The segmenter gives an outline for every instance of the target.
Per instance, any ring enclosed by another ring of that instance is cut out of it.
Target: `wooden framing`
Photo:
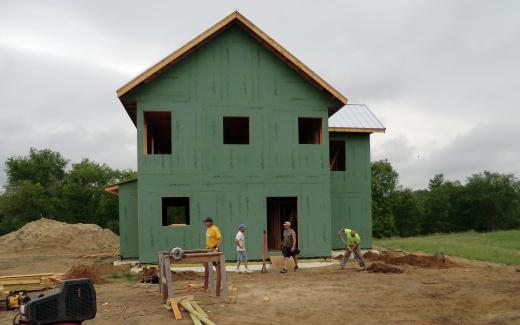
[[[211,295],[228,297],[227,276],[225,268],[225,258],[223,252],[211,252],[204,250],[193,250],[184,252],[181,259],[177,260],[172,258],[169,252],[162,251],[158,253],[159,257],[159,290],[162,295],[163,303],[167,303],[168,300],[174,298],[173,276],[171,273],[171,264],[189,264],[200,263],[204,265],[205,269],[204,289],[209,290]],[[212,270],[214,265],[216,270]]]
[[[382,129],[364,128],[339,128],[329,127],[329,132],[348,133],[385,133],[386,129]]]
[[[153,78],[165,69],[174,64],[206,41],[214,36],[231,24],[236,22],[244,29],[249,32],[263,44],[286,62],[294,69],[315,85],[319,89],[326,92],[343,105],[347,104],[347,98],[334,88],[298,59],[244,16],[237,11],[234,11],[198,36],[145,71],[117,90],[117,94],[120,98],[138,86],[148,81]]]

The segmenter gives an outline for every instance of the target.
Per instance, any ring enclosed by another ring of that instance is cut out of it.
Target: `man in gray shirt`
[[[291,229],[291,224],[288,220],[284,224],[284,228],[282,244],[282,253],[284,257],[284,268],[279,272],[283,273],[287,273],[287,266],[289,258],[291,257],[294,259],[295,265],[294,270],[298,270],[298,262],[297,255],[298,253],[296,232]]]

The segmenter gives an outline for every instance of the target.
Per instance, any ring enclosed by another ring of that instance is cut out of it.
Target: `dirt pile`
[[[367,267],[367,271],[374,273],[403,273],[403,270],[393,266],[384,263],[376,262],[375,262],[371,264],[371,265]]]
[[[77,255],[93,253],[112,252],[116,251],[119,246],[119,237],[110,230],[105,229],[93,224],[69,224],[49,219],[43,218],[27,224],[18,230],[0,237],[0,252],[4,251],[8,248],[10,252],[28,252],[32,251],[37,252],[42,255],[65,254],[73,254]]]
[[[130,269],[129,265],[125,265],[115,266],[110,263],[96,263],[92,265],[79,265],[73,266],[65,273],[64,278],[67,279],[88,278],[95,284],[99,284],[110,283],[107,281],[103,278],[104,276],[117,275],[128,273]]]
[[[369,252],[365,253],[364,258],[375,261],[379,261],[383,262],[387,264],[398,265],[408,265],[426,268],[443,268],[456,267],[459,265],[448,258],[442,255],[438,256],[424,255],[409,254],[398,252],[388,252],[384,251],[379,254]]]
[[[93,284],[104,284],[109,282],[105,280],[100,276],[95,266],[78,265],[73,267],[64,275],[64,279],[72,279],[87,278],[91,280]]]

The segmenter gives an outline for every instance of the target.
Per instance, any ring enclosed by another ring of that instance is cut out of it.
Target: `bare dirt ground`
[[[230,291],[231,297],[227,299],[211,297],[204,291],[181,291],[189,284],[202,283],[202,279],[176,282],[177,296],[193,294],[217,324],[420,324],[520,324],[520,273],[513,267],[460,259],[452,259],[462,266],[447,268],[423,268],[406,265],[398,265],[404,272],[399,274],[389,273],[373,273],[358,271],[356,263],[349,263],[348,268],[342,271],[335,266],[300,270],[283,275],[274,270],[268,273],[240,274],[228,273],[229,285],[237,289]],[[157,285],[144,286],[122,279],[113,279],[104,274],[109,283],[97,285],[98,313],[96,319],[85,323],[86,325],[103,324],[192,324],[189,320],[175,321],[171,311],[167,311],[162,305]],[[66,256],[21,255],[0,253],[0,275],[41,272],[65,272],[73,265],[94,263],[97,259]],[[16,313],[0,311],[0,324],[9,324]],[[108,266],[106,273],[112,270]]]

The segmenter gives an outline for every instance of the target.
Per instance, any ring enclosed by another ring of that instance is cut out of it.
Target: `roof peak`
[[[308,67],[295,57],[263,31],[255,25],[236,9],[228,15],[184,45],[145,71],[117,90],[117,94],[120,98],[145,82],[153,78],[166,69],[182,59],[186,55],[211,38],[230,24],[237,21],[242,28],[253,35],[265,46],[286,62],[290,66],[313,84],[319,89],[324,91],[341,104],[339,108],[347,103],[347,98],[324,80]]]

